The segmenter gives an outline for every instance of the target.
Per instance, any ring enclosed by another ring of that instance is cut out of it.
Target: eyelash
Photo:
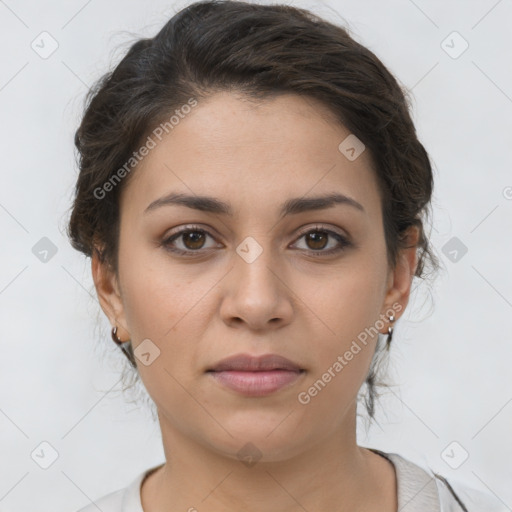
[[[306,250],[312,257],[323,257],[332,255],[340,252],[353,245],[346,237],[333,231],[317,225],[301,233],[297,239],[299,240],[310,233],[315,232],[320,232],[325,233],[331,237],[335,238],[340,244],[337,248],[326,250]],[[177,255],[189,257],[194,257],[194,252],[199,254],[203,249],[193,250],[184,250],[171,247],[171,243],[184,234],[188,233],[197,232],[213,237],[209,232],[197,226],[191,225],[173,234],[162,241],[161,244],[167,250]]]

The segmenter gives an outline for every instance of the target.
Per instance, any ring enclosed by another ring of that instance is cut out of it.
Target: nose
[[[231,327],[239,327],[245,325],[252,330],[257,331],[280,328],[290,323],[293,315],[293,305],[292,298],[293,294],[282,269],[276,262],[271,260],[270,250],[264,250],[255,261],[247,262],[236,253],[234,260],[234,266],[222,282],[223,292],[220,313],[223,321]]]

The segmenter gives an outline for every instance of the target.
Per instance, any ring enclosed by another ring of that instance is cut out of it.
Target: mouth
[[[216,364],[207,370],[213,372],[231,371],[252,372],[261,372],[278,370],[293,371],[302,371],[299,365],[282,356],[271,354],[259,356],[252,356],[245,354],[238,354],[225,359]]]
[[[205,372],[210,375],[221,385],[246,396],[263,396],[274,393],[295,383],[305,374],[306,370],[295,363],[281,356],[273,354],[256,357],[244,354],[239,354],[223,360]]]

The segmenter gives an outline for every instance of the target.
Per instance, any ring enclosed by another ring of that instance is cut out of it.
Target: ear
[[[113,327],[117,326],[117,337],[123,341],[130,340],[130,334],[126,326],[125,314],[118,281],[115,273],[108,263],[101,258],[100,251],[96,246],[92,255],[91,264],[92,276],[99,301],[102,309]]]
[[[387,289],[382,312],[387,318],[386,312],[390,310],[394,311],[395,320],[403,313],[408,303],[410,295],[412,282],[414,276],[417,268],[417,247],[420,235],[420,228],[417,226],[412,226],[406,230],[403,236],[404,243],[398,254],[396,265],[389,271]],[[387,334],[388,323],[386,325],[384,334]]]

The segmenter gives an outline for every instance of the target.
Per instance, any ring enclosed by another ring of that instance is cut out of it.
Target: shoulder
[[[440,498],[440,502],[443,506],[440,512],[464,511],[473,512],[509,512],[510,510],[506,505],[493,495],[476,489],[454,479],[449,480],[441,475],[434,473],[436,483]]]
[[[395,467],[397,478],[397,487],[399,510],[406,512],[421,512],[425,511],[434,512],[510,512],[509,508],[496,497],[473,488],[455,479],[449,479],[433,471],[427,464],[419,465],[396,453],[389,453],[374,449],[371,450],[385,457],[392,462]]]
[[[78,511],[77,512],[107,512],[143,512],[141,501],[141,486],[145,477],[160,467],[160,465],[146,470],[136,476],[127,487],[115,491],[101,497]]]
[[[103,512],[122,512],[122,508],[123,496],[126,492],[126,488],[113,492],[108,494],[96,500],[85,507],[76,512],[98,512],[99,509]]]

